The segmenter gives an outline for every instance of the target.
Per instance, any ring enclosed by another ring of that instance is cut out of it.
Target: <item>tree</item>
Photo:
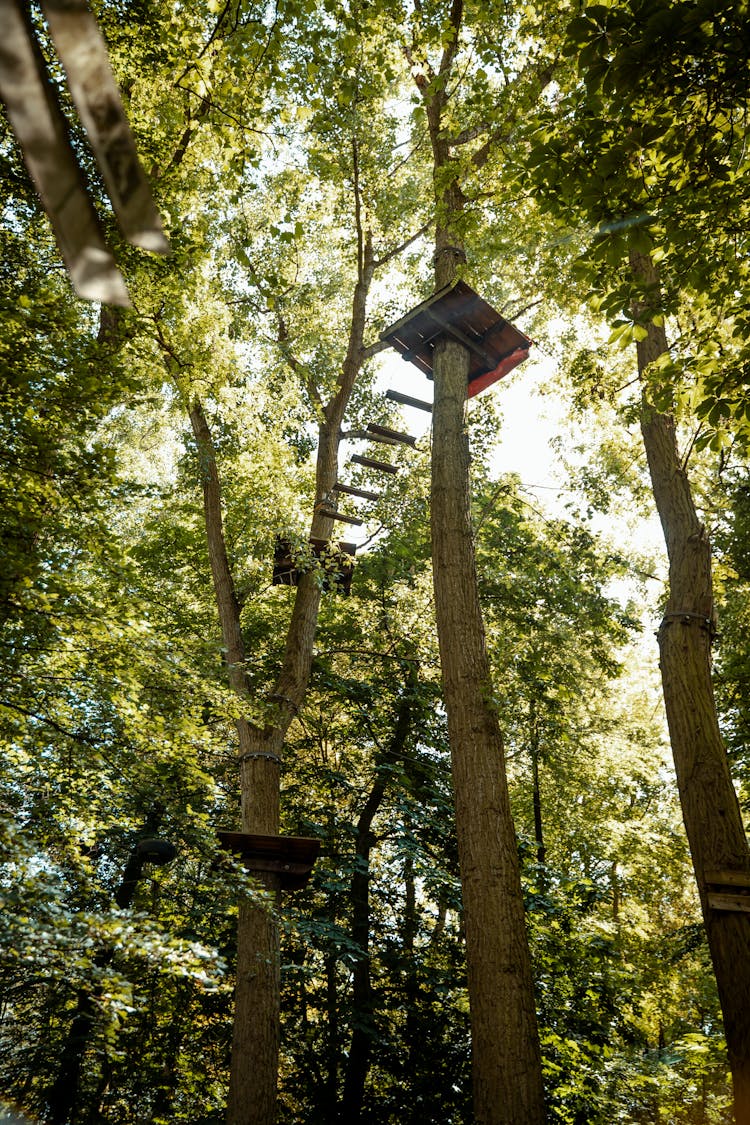
[[[750,1026],[747,1016],[750,976],[737,969],[748,962],[750,929],[741,914],[713,909],[706,886],[728,871],[748,872],[750,854],[718,724],[711,680],[711,644],[715,626],[710,543],[697,513],[687,472],[692,443],[684,456],[679,452],[676,428],[693,369],[698,375],[692,401],[713,426],[732,410],[718,406],[711,354],[693,365],[671,360],[663,318],[681,308],[695,309],[699,325],[705,300],[723,289],[705,258],[706,248],[726,239],[726,212],[706,208],[705,192],[715,185],[720,199],[728,173],[746,175],[739,110],[744,80],[735,64],[736,11],[718,6],[709,12],[666,3],[649,17],[649,48],[633,11],[591,8],[570,23],[570,52],[576,55],[583,82],[570,86],[569,100],[574,112],[551,143],[538,144],[532,159],[545,205],[600,225],[593,272],[607,311],[621,311],[612,340],[635,341],[643,388],[641,427],[654,497],[664,532],[669,562],[669,597],[659,633],[663,688],[683,811],[724,1016],[738,1121],[749,1115]],[[673,113],[687,96],[688,118],[676,128]],[[699,330],[686,350],[706,348],[706,335]],[[708,435],[698,444],[721,448],[722,437]],[[618,128],[624,119],[630,124],[624,135]]]
[[[516,841],[506,779],[502,739],[495,705],[477,584],[471,516],[468,436],[464,427],[470,355],[464,344],[445,336],[435,346],[431,518],[435,607],[452,764],[470,997],[474,1118],[480,1123],[542,1122],[544,1114],[540,1055]],[[463,3],[455,0],[440,27],[443,47],[437,67],[431,67],[417,32],[406,50],[423,103],[432,153],[435,215],[435,279],[437,290],[453,283],[465,254],[462,227],[464,199],[459,170],[451,154],[449,99],[463,32]]]

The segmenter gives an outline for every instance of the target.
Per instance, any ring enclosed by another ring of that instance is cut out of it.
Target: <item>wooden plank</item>
[[[531,346],[532,340],[506,320],[464,282],[460,281],[437,292],[381,334],[381,338],[394,347],[408,361],[412,362],[431,378],[436,341],[447,333],[460,341],[470,352],[469,377],[469,395],[482,389],[478,383],[471,391],[472,382],[497,369],[497,379],[505,373],[498,367],[506,357]]]
[[[433,405],[423,400],[417,399],[389,388],[386,392],[386,398],[392,401],[431,413],[433,410]]]
[[[357,454],[351,456],[351,462],[380,471],[391,474],[398,474],[398,467],[364,456]]]
[[[380,497],[380,493],[378,493],[344,484],[340,482],[336,482],[333,487],[333,491],[363,499],[373,501],[377,501]]]
[[[379,444],[381,444],[393,447],[399,444],[396,439],[383,435],[372,433],[367,434],[368,439]]]
[[[428,308],[425,313],[441,327],[443,331],[451,336],[475,354],[483,363],[492,365],[492,358],[481,344],[481,338],[472,337],[460,329],[449,319],[439,313],[436,309]]]
[[[134,140],[111,67],[105,42],[85,0],[40,0],[56,48],[67,75],[69,88],[105,182],[114,210],[126,239],[134,245],[163,254],[169,253],[169,244],[164,235],[159,215],[138,157]]]
[[[416,438],[411,435],[405,434],[400,432],[378,424],[369,423],[366,428],[368,434],[372,435],[373,439],[383,438],[389,441],[408,445],[412,447],[416,446]]]
[[[221,847],[241,857],[244,866],[250,871],[276,873],[279,877],[282,888],[286,890],[301,889],[308,881],[320,848],[320,840],[315,838],[295,837],[274,837],[232,832],[219,831],[217,834]]]
[[[716,869],[704,871],[704,877],[706,884],[718,886],[733,886],[746,887],[750,888],[750,872],[744,871],[725,869]]]
[[[70,144],[69,129],[49,78],[23,0],[0,0],[0,96],[5,103],[12,128],[20,144],[28,170],[51,222],[56,239],[76,293],[83,298],[128,307],[130,302],[126,287],[104,238],[97,215],[88,196],[86,185]]]
[[[711,909],[719,911],[750,913],[750,895],[717,893],[708,893],[707,898],[708,904]]]
[[[333,509],[325,507],[319,507],[317,510],[318,514],[322,516],[347,523],[356,526],[361,526],[363,522],[362,519],[344,514]]]

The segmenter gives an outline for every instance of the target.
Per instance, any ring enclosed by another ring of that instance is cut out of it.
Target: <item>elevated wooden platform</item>
[[[345,542],[334,543],[325,539],[311,538],[309,542],[312,555],[323,566],[323,589],[346,595],[350,595],[356,544]],[[276,539],[272,584],[279,585],[298,586],[301,572],[298,567],[298,559],[292,545],[286,540],[280,537]]]
[[[381,334],[381,338],[395,348],[403,358],[418,367],[428,378],[432,378],[435,344],[447,335],[462,343],[471,353],[467,397],[472,397],[504,376],[527,357],[532,340],[504,318],[463,281],[438,291]]]
[[[270,872],[279,875],[281,888],[288,891],[300,889],[307,884],[320,848],[320,840],[316,838],[253,835],[245,833],[218,831],[217,835],[222,848],[240,857],[245,867],[252,872]]]

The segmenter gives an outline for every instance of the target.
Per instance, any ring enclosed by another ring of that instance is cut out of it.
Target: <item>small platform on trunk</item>
[[[463,344],[471,354],[468,381],[468,397],[472,397],[504,376],[527,357],[532,340],[504,318],[463,281],[438,291],[381,334],[381,338],[395,348],[406,359],[432,379],[435,344],[440,339],[448,335]]]
[[[311,538],[309,542],[312,556],[323,567],[323,590],[331,590],[346,596],[350,595],[356,544],[345,542],[334,543],[325,539]],[[276,538],[272,584],[281,585],[298,586],[300,575],[306,568],[300,569],[296,552],[288,540]]]
[[[222,848],[240,857],[245,867],[252,872],[270,872],[278,875],[282,890],[296,890],[305,887],[320,849],[320,840],[316,838],[254,835],[246,833],[218,831],[217,835]]]

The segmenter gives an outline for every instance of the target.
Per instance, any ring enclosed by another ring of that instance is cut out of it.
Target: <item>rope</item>
[[[242,764],[250,760],[259,759],[267,759],[275,762],[280,765],[283,763],[281,757],[274,753],[270,752],[248,752],[238,757],[237,760],[238,764]]]
[[[665,614],[659,626],[659,631],[676,619],[685,625],[696,622],[710,633],[712,637],[716,635],[716,631],[714,623],[712,619],[702,614],[694,613],[690,611],[676,611]]]

